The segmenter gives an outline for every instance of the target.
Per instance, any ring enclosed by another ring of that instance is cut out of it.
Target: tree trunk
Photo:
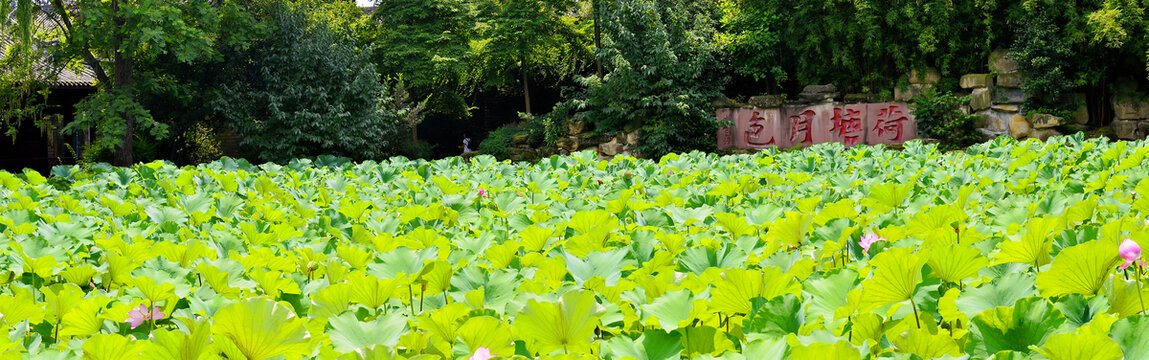
[[[525,53],[521,53],[521,62],[520,71],[521,75],[524,94],[525,108],[525,112],[528,116],[532,114],[529,87],[527,72],[527,59]]]
[[[601,59],[598,54],[601,48],[601,34],[599,6],[597,0],[592,0],[592,15],[594,23],[595,58],[596,60],[596,71],[597,75],[600,79],[604,77],[604,73]]]
[[[134,65],[130,56],[126,54],[122,30],[125,25],[126,21],[120,10],[121,0],[113,0],[113,10],[116,14],[115,20],[116,28],[114,56],[114,78],[112,92],[125,97],[127,101],[134,101],[133,87],[134,83]],[[119,146],[115,147],[113,163],[117,166],[131,166],[134,162],[134,117],[130,114],[124,114],[124,131],[121,137]]]

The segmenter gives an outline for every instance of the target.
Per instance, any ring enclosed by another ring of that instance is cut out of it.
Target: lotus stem
[[[155,324],[155,312],[154,301],[149,300],[148,319],[148,333],[150,334],[153,332]]]
[[[1138,291],[1137,292],[1139,300],[1141,306],[1141,310],[1138,314],[1145,312],[1145,306],[1142,293],[1142,288],[1140,272],[1141,270],[1139,265],[1136,270]]]
[[[912,298],[910,300],[912,308],[914,312],[914,315],[918,330],[919,329],[921,329],[921,326],[917,308]]]
[[[852,326],[853,328],[852,320],[852,316],[848,316],[847,323],[851,325],[850,328],[851,328],[848,332],[848,341],[852,342]]]

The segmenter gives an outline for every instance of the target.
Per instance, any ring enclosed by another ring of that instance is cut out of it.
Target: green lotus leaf
[[[745,235],[749,235],[754,233],[758,230],[751,226],[744,217],[731,213],[721,212],[714,215],[716,219],[716,223],[728,231],[733,239],[737,239]]]
[[[336,283],[315,292],[311,294],[311,306],[309,314],[316,317],[331,317],[340,314],[349,309],[352,300],[352,285],[347,283]],[[367,289],[363,303],[369,307],[376,308],[379,306],[370,306],[376,304],[383,304],[376,295],[380,295]],[[361,279],[357,281],[368,282],[371,280],[365,279]],[[386,298],[382,298],[384,302],[390,296],[388,293]],[[369,286],[364,285],[365,288]]]
[[[820,342],[807,345],[803,344],[791,344],[791,359],[816,359],[839,360],[861,360],[862,358],[858,350],[852,346],[849,342],[844,340],[833,343],[824,343]]]
[[[1051,336],[1041,348],[1034,348],[1034,350],[1052,360],[1118,360],[1123,358],[1122,350],[1115,341],[1102,335],[1086,334],[1057,334]]]
[[[985,354],[993,354],[1007,350],[1027,352],[1030,346],[1041,346],[1054,330],[1067,320],[1047,299],[1031,297],[1018,300],[1013,307],[998,307],[987,310],[975,316],[972,320],[975,337],[981,342]]]
[[[308,334],[304,321],[296,317],[290,306],[266,298],[256,297],[237,302],[218,311],[213,318],[212,332],[227,339],[248,359],[264,359],[280,356],[290,359],[296,359],[309,353]]]
[[[910,196],[914,187],[915,183],[906,183],[902,184],[892,183],[883,183],[874,186],[867,190],[869,195],[864,201],[863,204],[878,212],[885,212],[895,208],[901,207]]]
[[[892,337],[891,341],[897,348],[897,352],[913,354],[919,356],[924,359],[930,359],[937,358],[947,355],[958,357],[962,355],[962,350],[954,340],[948,335],[943,333],[931,334],[928,331],[920,329],[912,329],[908,333]]]
[[[465,304],[459,303],[454,303],[426,313],[420,314],[416,319],[416,323],[418,328],[429,332],[441,342],[448,347],[444,349],[439,349],[442,354],[450,354],[450,344],[454,342],[457,337],[457,331],[459,327],[459,320],[465,316],[470,310]]]
[[[649,304],[642,305],[641,308],[645,312],[644,323],[651,317],[654,317],[665,331],[673,331],[679,328],[684,321],[690,320],[689,318],[693,308],[693,304],[691,294],[689,290],[682,290],[678,291],[671,291],[665,292]]]
[[[195,269],[202,280],[217,293],[229,298],[237,298],[241,290],[230,286],[229,281],[229,274],[217,267],[206,263],[200,263]]]
[[[683,348],[680,332],[673,332],[667,333],[660,330],[646,330],[637,338],[633,340],[622,336],[612,338],[604,343],[605,351],[620,359],[627,358],[633,358],[637,360],[661,360],[680,359]]]
[[[991,308],[1013,306],[1017,300],[1028,297],[1037,295],[1034,285],[1035,279],[1031,274],[1009,274],[1002,277],[997,277],[990,282],[974,287],[967,287],[959,296],[955,303],[958,309],[967,317],[971,318],[984,311]]]
[[[373,345],[380,345],[390,347],[394,347],[399,341],[400,336],[407,330],[407,321],[402,315],[393,313],[381,316],[366,322],[359,321],[353,313],[346,313],[342,315],[330,318],[329,322],[332,327],[328,334],[336,351],[345,353],[355,351]]]
[[[945,282],[952,283],[958,283],[965,279],[976,276],[980,270],[990,263],[980,251],[967,245],[955,244],[945,244],[934,247],[931,251],[927,263],[936,275]]]
[[[877,268],[874,272],[874,276],[861,282],[863,293],[860,306],[863,309],[870,309],[889,304],[910,300],[913,296],[917,286],[922,280],[921,269],[925,262],[921,257],[912,253],[913,249],[909,248],[897,248],[882,252],[874,257],[869,263]]]
[[[546,245],[549,239],[554,236],[554,231],[553,229],[541,227],[536,225],[532,225],[522,230],[519,234],[522,240],[523,248],[528,251],[541,251]]]
[[[1088,298],[1082,295],[1076,294],[1071,294],[1059,298],[1055,305],[1066,318],[1068,324],[1076,328],[1088,325],[1097,315],[1102,313],[1108,308],[1107,299],[1103,296],[1095,296]]]
[[[83,356],[85,360],[134,360],[138,359],[151,343],[140,341],[133,341],[128,338],[118,334],[97,334],[83,342]]]
[[[564,254],[568,271],[574,278],[577,282],[582,283],[594,277],[599,276],[604,278],[607,286],[613,286],[617,284],[621,276],[621,268],[625,266],[629,261],[623,260],[629,253],[627,249],[623,248],[618,248],[600,252],[590,252],[580,257],[570,253]]]
[[[1000,250],[994,258],[994,264],[1013,263],[1033,264],[1039,267],[1052,262],[1050,254],[1052,243],[1049,239],[1049,235],[1059,226],[1056,218],[1037,218],[1029,221],[1026,226],[1026,232],[1020,241],[1009,241],[1001,243]]]
[[[561,301],[557,303],[547,303],[530,300],[516,318],[514,328],[521,337],[528,341],[528,346],[534,353],[547,354],[560,350],[572,354],[588,354],[591,350],[591,338],[602,314],[592,292],[572,291],[562,296]]]
[[[1108,312],[1114,314],[1120,318],[1123,318],[1142,313],[1149,308],[1149,303],[1144,302],[1149,300],[1149,289],[1145,288],[1135,280],[1127,280],[1115,275],[1110,275],[1105,294],[1109,304]]]
[[[507,357],[513,355],[515,351],[510,326],[496,318],[488,316],[475,316],[469,318],[458,328],[457,333],[458,337],[468,348],[473,350],[482,347],[489,349],[492,354]]]
[[[0,319],[9,326],[14,326],[19,323],[26,320],[33,324],[43,321],[46,315],[46,310],[36,302],[30,290],[19,288],[12,288],[13,296],[4,295],[0,295]]]
[[[748,257],[746,253],[737,247],[730,244],[724,244],[721,249],[716,249],[704,246],[690,248],[682,251],[678,258],[678,262],[686,269],[696,274],[700,274],[711,268],[731,268],[742,267]]]
[[[587,235],[594,235],[597,237],[604,237],[608,233],[618,226],[618,219],[612,214],[606,211],[597,210],[599,211],[587,211],[575,213],[566,225],[580,234]]]
[[[760,297],[752,300],[753,305],[751,311],[743,321],[743,332],[748,334],[753,333],[760,333],[769,335],[782,336],[789,334],[797,334],[804,320],[801,300],[793,294],[784,294],[769,300]]]
[[[49,323],[57,324],[61,322],[65,314],[72,309],[83,300],[84,293],[79,287],[69,284],[56,284],[49,287],[45,288],[44,296],[46,304],[46,311],[45,318]]]
[[[688,357],[711,355],[719,355],[725,352],[734,350],[734,344],[724,333],[713,327],[707,326],[692,326],[678,329],[677,332],[681,334],[681,339],[683,346],[683,354]]]
[[[82,338],[97,333],[103,328],[104,320],[99,317],[100,313],[111,300],[104,297],[96,297],[96,298],[80,300],[73,308],[64,313],[59,324],[60,328],[57,334],[58,338],[78,337]]]
[[[802,285],[793,276],[783,273],[778,267],[771,267],[756,271],[737,268],[724,270],[720,279],[714,283],[714,288],[711,293],[711,299],[710,308],[729,315],[740,314],[749,314],[753,306],[753,298],[771,299],[788,293],[797,295],[801,293]]]
[[[428,261],[422,271],[415,278],[415,283],[427,283],[425,291],[430,294],[436,294],[443,293],[450,289],[450,280],[454,273],[454,269],[452,265],[445,261]]]
[[[1119,320],[1112,325],[1109,335],[1120,347],[1126,359],[1139,359],[1149,357],[1149,316],[1145,315],[1136,315]]]
[[[666,208],[667,213],[669,214],[676,224],[687,226],[692,226],[698,222],[703,222],[710,216],[715,213],[715,209],[709,205],[702,205],[704,206],[686,208],[679,206],[671,206]]]
[[[839,318],[836,314],[839,309],[848,305],[848,292],[858,284],[858,274],[855,270],[845,269],[826,274],[821,278],[816,277],[808,278],[803,285],[803,290],[809,293],[811,297],[809,305],[806,309],[806,322],[812,322],[820,316],[823,320],[831,320]]]
[[[157,345],[146,350],[143,354],[143,359],[156,360],[168,359],[177,360],[197,360],[208,353],[211,333],[210,324],[205,322],[200,324],[192,323],[188,325],[195,325],[190,334],[177,331],[171,331],[164,329],[157,329],[152,334],[153,342]]]
[[[787,246],[795,248],[802,245],[804,242],[813,222],[813,217],[807,213],[795,212],[786,212],[784,217],[775,221],[770,227],[766,235],[767,241],[783,246]]]
[[[1079,294],[1089,296],[1097,294],[1102,288],[1109,275],[1120,262],[1116,245],[1103,241],[1092,241],[1064,249],[1054,260],[1049,270],[1041,273],[1037,276],[1036,286],[1043,297],[1052,297],[1070,294]]]

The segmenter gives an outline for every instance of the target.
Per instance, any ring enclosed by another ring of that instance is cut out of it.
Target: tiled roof
[[[35,66],[43,74],[46,81],[53,87],[82,88],[88,88],[93,87],[96,81],[96,77],[93,71],[85,64],[78,72],[53,65],[48,59],[37,59]],[[57,26],[56,22],[49,20],[45,12],[40,12],[35,20],[36,32],[45,32],[49,31]],[[8,47],[12,45],[13,41],[0,33],[0,57],[7,52]],[[0,69],[1,73],[5,69]]]

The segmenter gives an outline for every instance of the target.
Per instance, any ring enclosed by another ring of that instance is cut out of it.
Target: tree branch
[[[99,61],[84,44],[78,44],[79,48],[79,52],[84,61],[94,72],[99,82],[106,84],[110,83],[106,72],[101,65]],[[52,0],[52,6],[63,23],[65,30],[65,38],[67,42],[72,42],[74,38],[74,33],[72,24],[70,18],[62,0]]]

